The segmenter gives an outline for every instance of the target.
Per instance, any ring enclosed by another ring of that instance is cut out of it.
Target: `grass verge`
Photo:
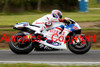
[[[89,0],[89,6],[87,7],[92,8],[100,8],[100,0],[99,1],[99,3],[97,3],[97,0]]]
[[[0,15],[0,25],[1,27],[8,26],[12,26],[17,23],[23,22],[27,22],[32,23],[37,19],[49,13],[50,12],[38,13],[32,13],[34,12],[27,13],[27,12],[24,14],[19,14],[21,15],[16,14],[10,15]],[[78,22],[95,22],[98,21],[96,22],[100,21],[100,9],[95,9],[97,10],[93,9],[89,9],[89,12],[63,12],[63,18],[66,17],[72,18],[74,20]]]
[[[100,48],[98,47],[92,47],[91,50],[100,50]]]
[[[100,28],[83,28],[81,29],[85,31],[88,30],[92,30],[99,31],[100,29]]]
[[[0,29],[0,31],[18,31],[15,29]]]
[[[37,64],[25,63],[17,63],[15,64],[0,64],[0,67],[100,67],[100,65],[54,65],[42,64]]]

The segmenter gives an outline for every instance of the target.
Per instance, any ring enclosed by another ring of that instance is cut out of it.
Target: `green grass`
[[[1,27],[8,26],[12,26],[16,23],[24,22],[28,22],[31,23],[37,19],[49,13],[42,13],[44,12],[38,13],[31,13],[33,12],[28,13],[26,12],[25,14],[15,15],[10,14],[12,15],[0,15],[0,25]],[[89,10],[89,12],[63,12],[63,17],[67,17],[71,18],[76,21],[79,22],[93,22],[100,21],[100,9],[96,10],[91,10],[93,9]]]
[[[11,26],[15,24],[15,23],[26,22],[30,22],[31,23],[38,18],[39,18],[44,15],[46,14],[35,14],[33,15],[6,15],[0,16],[0,26]]]
[[[100,28],[83,28],[81,29],[87,31],[88,30],[92,30],[99,31],[100,29]]]
[[[97,1],[98,0],[89,0],[89,4],[88,7],[91,8],[100,8],[100,0],[98,4]]]
[[[100,50],[100,48],[98,47],[91,47],[91,50]]]
[[[13,29],[0,29],[0,31],[17,31],[19,30]]]
[[[37,64],[25,63],[27,64],[23,63],[17,63],[15,64],[0,64],[0,67],[100,67],[100,65],[54,65],[42,64]]]

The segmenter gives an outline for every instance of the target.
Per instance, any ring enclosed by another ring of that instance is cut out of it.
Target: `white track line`
[[[54,61],[56,62],[52,61],[51,62],[49,61],[0,61],[0,63],[27,63],[40,64],[45,64],[58,65],[70,65],[74,64],[79,65],[100,65],[100,62],[58,62]]]

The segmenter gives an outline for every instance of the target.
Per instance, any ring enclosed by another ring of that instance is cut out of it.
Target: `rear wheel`
[[[72,39],[74,40],[70,39],[70,41],[68,43],[68,47],[70,51],[76,54],[83,54],[87,53],[90,49],[91,48],[91,44],[90,39],[88,40],[89,39],[83,36],[82,35],[79,42],[79,38],[76,39],[78,40]],[[80,35],[75,35],[78,36]],[[84,41],[84,42],[83,43],[83,41]]]
[[[12,41],[9,43],[9,46],[12,51],[17,54],[27,54],[30,53],[33,50],[33,45],[32,42],[24,42],[23,44],[21,41],[19,43],[18,40],[23,39],[24,35],[21,33],[17,33],[16,36],[15,35],[10,38],[10,41],[12,39]],[[15,36],[15,37],[14,36]],[[20,36],[20,37],[19,37]]]

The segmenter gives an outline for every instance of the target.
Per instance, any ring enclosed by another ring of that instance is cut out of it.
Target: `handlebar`
[[[64,18],[68,20],[68,21],[63,22],[66,24],[72,24],[77,23],[75,21],[69,18]]]

